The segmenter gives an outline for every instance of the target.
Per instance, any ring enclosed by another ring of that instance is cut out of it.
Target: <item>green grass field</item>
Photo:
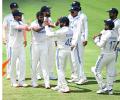
[[[37,82],[41,85],[40,86],[39,88],[26,87],[28,88],[14,88],[10,86],[10,80],[6,80],[5,76],[3,79],[3,100],[120,100],[120,75],[117,76],[117,80],[114,84],[114,95],[108,96],[110,95],[97,95],[96,92],[98,88],[98,86],[95,80],[93,75],[90,70],[91,66],[93,66],[95,63],[99,54],[99,48],[95,46],[95,45],[92,40],[92,37],[94,33],[98,33],[102,30],[104,25],[103,20],[108,18],[108,13],[105,11],[113,7],[119,8],[118,9],[120,13],[120,6],[119,0],[79,0],[81,3],[83,11],[85,12],[88,17],[89,29],[89,35],[88,44],[85,50],[85,72],[89,81],[87,84],[83,85],[78,85],[71,83],[69,85],[71,92],[65,94],[56,92],[51,90],[52,89],[46,90],[48,89],[43,88],[43,80]],[[35,18],[35,14],[43,5],[47,5],[53,8],[51,9],[52,13],[52,18],[55,22],[57,18],[61,16],[68,15],[69,13],[70,5],[73,0],[3,0],[3,17],[9,13],[9,3],[13,1],[17,2],[19,5],[20,9],[24,12],[24,16],[26,20],[26,22],[33,21]],[[26,74],[26,83],[31,84],[30,75],[31,75],[30,70],[30,50],[29,52],[30,46],[30,32],[29,34],[28,32],[27,37],[28,44],[26,48]],[[69,63],[67,63],[66,70],[66,77],[70,79],[70,68]],[[3,46],[2,51],[3,57],[3,61],[6,59],[5,48],[4,44]],[[116,66],[117,66],[117,71],[120,72],[120,62],[118,62]],[[57,81],[51,81],[52,86],[53,85],[57,85]],[[103,72],[104,78],[105,76],[105,70],[104,68]],[[119,57],[118,61],[120,61],[120,55],[119,53]],[[119,14],[118,18],[120,18],[120,14]]]

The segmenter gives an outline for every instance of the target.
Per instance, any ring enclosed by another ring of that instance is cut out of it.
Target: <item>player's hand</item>
[[[29,31],[29,26],[27,25],[25,25],[25,30],[28,31]]]
[[[4,40],[2,41],[5,46],[7,42],[7,40],[6,39],[2,39]]]
[[[94,35],[93,38],[93,40],[98,36],[96,35]]]
[[[55,41],[55,47],[57,47],[57,41]]]
[[[28,46],[27,45],[27,41],[24,41],[24,47]]]
[[[57,27],[60,23],[60,19],[63,17],[61,16],[62,17],[58,18],[55,24]]]
[[[83,44],[83,46],[86,46],[87,45],[87,41],[84,41]]]
[[[76,45],[72,45],[71,48],[71,52],[75,47],[76,49]]]
[[[94,35],[93,38],[94,39],[97,37],[101,37],[102,34],[97,34],[99,35]]]
[[[44,24],[45,26],[49,26],[50,24],[47,20],[43,22],[45,23]]]

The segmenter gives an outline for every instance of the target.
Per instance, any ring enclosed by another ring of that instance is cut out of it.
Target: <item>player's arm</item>
[[[6,34],[7,30],[7,21],[6,16],[3,21],[3,26],[2,24],[3,32],[2,36],[3,44],[6,44],[6,36],[7,32]]]
[[[24,29],[23,33],[24,39],[24,47],[28,46],[27,45],[27,40],[26,31]]]
[[[44,26],[40,27],[39,26],[35,26],[31,28],[33,29],[32,30],[36,32],[38,32],[45,28]]]
[[[44,24],[52,28],[55,28],[56,25],[53,23],[52,24],[52,20],[51,17],[48,21],[47,17],[44,22]]]
[[[64,29],[59,29],[56,31],[55,32],[51,31],[49,27],[47,26],[45,26],[46,34],[47,36],[52,37],[61,37],[66,35],[67,29],[66,29],[62,30]]]
[[[2,36],[3,44],[6,44],[6,29],[4,25],[3,28],[3,32]]]
[[[37,32],[38,32],[45,28],[46,27],[42,26],[41,27],[37,24],[33,22],[32,22],[30,27],[29,28],[34,31]]]
[[[28,25],[18,25],[13,27],[16,29],[19,30],[28,30]]]
[[[104,34],[105,30],[103,30],[99,33],[97,33],[93,36],[93,40],[94,39],[97,37],[101,38],[102,34]]]
[[[95,44],[101,48],[102,46],[103,48],[105,44],[110,35],[111,34],[107,34],[107,33],[103,36],[100,37],[102,38],[96,37],[94,40]]]
[[[84,33],[84,40],[83,45],[86,46],[87,45],[88,35],[88,25],[87,16],[84,16],[84,18],[83,23],[85,32]]]

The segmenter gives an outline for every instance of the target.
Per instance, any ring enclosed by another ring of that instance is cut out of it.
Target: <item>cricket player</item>
[[[95,35],[93,39],[94,39],[95,44],[101,48],[101,52],[99,57],[98,58],[97,63],[96,61],[95,67],[92,67],[91,69],[93,73],[95,76],[96,80],[98,83],[100,89],[96,92],[99,94],[102,93],[106,93],[106,91],[109,95],[113,94],[113,83],[115,75],[114,70],[115,70],[114,66],[115,68],[115,61],[116,55],[115,48],[117,44],[117,35],[114,31],[113,29],[114,27],[114,22],[111,20],[106,20],[104,21],[105,23],[105,27],[104,32],[100,35],[96,36]],[[107,74],[106,72],[107,76],[106,81],[106,84],[103,80],[101,73],[103,66],[106,66]]]
[[[117,18],[118,14],[118,10],[115,8],[112,8],[106,12],[109,12],[109,18],[113,21],[115,26],[114,29],[115,32],[118,36],[118,41],[120,41],[120,19]]]
[[[10,54],[10,64],[11,62],[10,74],[11,86],[15,87],[22,86],[20,87],[25,87],[28,85],[24,83],[25,77],[25,53],[24,46],[28,45],[27,44],[27,41],[25,39],[24,31],[27,30],[28,26],[22,22],[22,17],[23,13],[18,10],[17,10],[12,13],[14,18],[15,19],[10,22],[9,37]],[[15,71],[15,67],[17,59],[19,59],[19,63],[20,67],[19,70],[20,74],[18,80],[18,84],[16,81]]]
[[[54,32],[50,30],[48,26],[45,27],[47,34],[49,37],[53,37],[57,40],[57,44],[56,57],[57,71],[58,77],[58,81],[57,86],[52,88],[53,90],[65,93],[65,92],[69,92],[69,88],[65,79],[64,66],[64,62],[66,57],[70,55],[71,55],[71,47],[70,49],[73,33],[72,31],[69,27],[69,19],[67,17],[64,17],[60,18],[60,29],[58,29],[58,30]]]
[[[40,12],[37,12],[36,16],[36,20],[32,22],[30,28],[32,31],[32,39],[31,50],[32,70],[31,68],[32,73],[32,77],[31,75],[32,81],[32,87],[38,87],[37,80],[37,64],[40,63],[40,65],[42,72],[44,80],[46,90],[47,89],[51,88],[50,87],[49,78],[49,74],[47,66],[48,60],[47,62],[48,58],[48,51],[47,40],[46,33],[44,25],[44,17],[43,13],[39,11]]]
[[[48,39],[48,64],[49,74],[49,78],[52,80],[56,79],[55,75],[54,77],[54,71],[53,73],[54,69],[54,64],[55,58],[54,49],[55,45],[54,41],[53,41],[50,39]],[[51,8],[47,6],[42,6],[44,7],[41,7],[40,11],[43,12],[44,16],[44,20],[48,25],[51,30],[53,30],[51,29],[55,27],[55,23],[54,25],[51,18],[51,11],[50,10]],[[49,59],[51,59],[50,63],[49,60]]]
[[[83,70],[84,66],[84,49],[87,44],[88,34],[88,27],[87,16],[82,12],[80,2],[76,1],[73,1],[71,5],[71,7],[78,7],[79,8],[78,13],[77,17],[78,15],[79,17],[79,18],[82,22],[82,26],[81,24],[82,28],[81,31],[82,29],[81,35],[82,33],[81,38],[81,43],[83,43],[79,46],[80,50],[79,48],[80,52],[79,50],[80,54],[81,66],[79,66],[79,78],[78,82],[74,82],[78,84],[83,84],[87,82],[87,80],[86,76],[84,72],[84,68]],[[71,13],[68,17],[69,18],[71,23],[70,26],[71,28],[74,27],[76,26],[73,26],[74,20],[73,16],[72,15]],[[73,13],[75,12],[73,11],[72,11]],[[69,81],[72,82],[72,81],[73,80]]]
[[[14,19],[13,15],[12,14],[13,12],[19,8],[17,3],[13,2],[10,4],[11,13],[6,16],[5,17],[3,21],[3,43],[7,45],[6,46],[7,58],[10,58],[10,52],[9,41],[9,37],[10,25],[11,21],[15,20]],[[10,79],[10,63],[8,63],[7,68],[7,79]],[[17,69],[16,68],[17,71],[17,76],[19,76],[19,70],[18,59],[16,63]],[[24,20],[23,16],[22,19],[23,20]]]
[[[113,21],[115,26],[114,29],[115,32],[118,36],[118,44],[117,45],[119,46],[116,46],[116,61],[117,63],[118,53],[119,51],[120,53],[120,19],[117,18],[118,14],[118,10],[116,8],[112,8],[107,11],[109,14],[110,21],[111,19]],[[115,70],[116,75],[117,73],[117,71]],[[114,81],[115,81],[115,80],[114,79]]]

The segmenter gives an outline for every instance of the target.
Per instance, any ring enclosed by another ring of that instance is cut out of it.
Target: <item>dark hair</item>
[[[43,16],[44,16],[42,12],[40,11],[39,10],[36,14],[36,17]]]
[[[109,28],[111,31],[114,27],[114,22],[111,20],[104,20],[104,22]]]
[[[61,17],[60,19],[60,23],[65,23],[67,24],[64,26],[69,26],[69,21],[68,17],[64,16],[66,17]]]

